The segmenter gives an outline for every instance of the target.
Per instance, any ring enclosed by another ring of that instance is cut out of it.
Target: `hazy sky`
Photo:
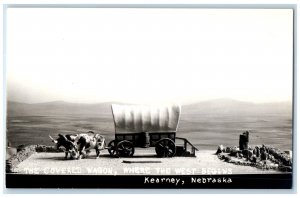
[[[293,14],[291,9],[242,9],[238,10],[206,9],[79,9],[70,8],[49,9],[9,8],[7,13],[6,54],[7,91],[9,100],[33,103],[58,100],[63,100],[71,102],[87,102],[120,101],[136,103],[161,102],[173,101],[187,103],[216,98],[231,98],[239,100],[255,102],[263,102],[284,101],[292,99],[293,37]]]

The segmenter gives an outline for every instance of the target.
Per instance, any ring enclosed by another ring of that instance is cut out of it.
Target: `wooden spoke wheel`
[[[120,142],[119,142],[116,147],[116,155],[120,157],[128,157],[133,156],[134,152],[135,151],[134,146],[130,141],[124,140]]]
[[[155,146],[155,150],[157,154],[158,157],[173,157],[175,155],[176,151],[176,147],[174,141],[168,138],[165,138],[158,141]]]
[[[116,151],[116,142],[117,141],[113,140],[109,142],[108,146],[108,150],[111,156],[116,157],[117,156]]]

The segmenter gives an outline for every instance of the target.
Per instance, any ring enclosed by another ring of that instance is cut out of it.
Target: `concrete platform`
[[[219,160],[214,150],[204,150],[196,152],[196,157],[184,157],[162,158],[156,157],[155,152],[152,147],[148,149],[137,149],[133,157],[129,158],[114,158],[110,156],[106,150],[101,152],[100,158],[97,159],[94,151],[86,158],[79,160],[64,159],[64,153],[36,153],[32,155],[26,160],[19,164],[15,170],[16,173],[27,174],[32,174],[79,175],[159,175],[210,175],[245,174],[279,174],[282,173],[274,170],[263,170],[248,166],[241,166],[228,163]]]

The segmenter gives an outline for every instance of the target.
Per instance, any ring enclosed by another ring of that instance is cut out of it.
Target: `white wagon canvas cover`
[[[138,105],[130,105],[116,104],[112,104],[112,112],[114,120],[116,134],[121,133],[125,133],[156,132],[176,132],[180,116],[181,106],[177,104],[166,105],[162,106]]]

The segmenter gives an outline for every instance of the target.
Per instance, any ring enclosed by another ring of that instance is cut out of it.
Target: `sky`
[[[69,8],[7,8],[6,27],[6,61],[7,99],[20,102],[33,103],[61,100],[69,102],[92,103],[114,101],[136,103],[171,102],[188,103],[219,98],[227,98],[258,103],[286,101],[292,101],[293,53],[293,13],[290,9],[169,9]]]

